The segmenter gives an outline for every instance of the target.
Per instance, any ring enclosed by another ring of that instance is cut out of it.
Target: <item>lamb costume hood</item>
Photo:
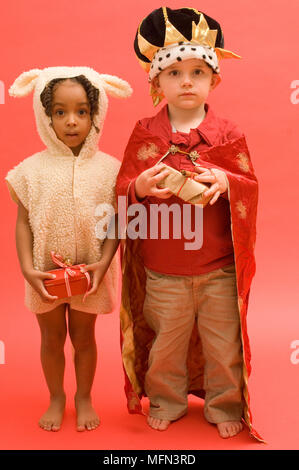
[[[199,152],[198,164],[205,168],[218,168],[226,173],[228,184],[228,195],[231,218],[231,229],[236,269],[238,298],[243,356],[243,393],[244,409],[243,418],[254,438],[264,442],[252,426],[252,419],[248,389],[248,380],[251,370],[251,356],[246,321],[250,288],[255,271],[254,249],[256,236],[256,221],[258,194],[258,186],[247,147],[245,137],[241,137],[210,148],[206,151]],[[132,240],[128,236],[123,244],[122,268],[123,278],[121,313],[121,335],[122,353],[125,376],[125,390],[129,413],[142,413],[140,398],[145,397],[144,382],[149,353],[154,336],[154,332],[148,326],[143,316],[146,276],[143,263],[140,239]],[[188,47],[196,49],[199,42],[204,43],[208,50],[215,46],[215,41],[206,43],[199,37],[203,29],[205,38],[209,33],[209,26],[216,30],[216,46],[222,48],[224,43],[220,25],[205,15],[193,9],[172,10],[164,7],[149,15],[139,26],[135,41],[135,51],[139,60],[147,71],[155,68],[153,54],[157,56],[161,63],[164,56],[171,58],[169,44],[176,44],[188,53]],[[125,151],[124,159],[117,180],[117,194],[126,197],[128,206],[128,194],[131,186],[141,172],[155,165],[167,152],[171,152],[168,141],[153,134],[138,121],[133,131]],[[201,341],[195,324],[190,342],[187,365],[189,382],[187,391],[204,399],[203,378],[204,360],[202,352]],[[184,24],[179,19],[173,28],[176,14],[182,13],[193,20],[187,18]],[[154,106],[164,98],[151,90]],[[193,32],[203,24],[194,43],[192,38]],[[152,31],[158,23],[156,36]],[[190,42],[183,44],[184,37]],[[226,57],[232,57],[229,52]],[[201,50],[197,53],[203,54]]]
[[[132,91],[130,85],[117,77],[98,73],[89,67],[51,67],[43,70],[35,69],[21,74],[15,81],[9,91],[12,96],[22,97],[34,90],[33,105],[38,132],[47,148],[27,158],[8,173],[6,177],[11,195],[15,203],[20,200],[29,213],[29,220],[34,239],[33,250],[33,264],[35,269],[45,271],[57,268],[52,261],[50,252],[54,251],[64,258],[70,258],[73,264],[91,264],[101,259],[101,249],[104,238],[101,233],[104,225],[109,219],[109,207],[115,206],[115,183],[120,164],[117,159],[98,150],[98,142],[101,134],[108,105],[106,92],[115,97],[124,98],[129,96]],[[99,91],[99,112],[92,117],[94,122],[78,156],[74,156],[71,149],[58,139],[51,125],[51,118],[47,115],[39,97],[46,86],[54,78],[72,78],[83,74]],[[96,294],[88,297],[83,304],[81,295],[65,299],[59,299],[52,304],[44,303],[34,289],[25,280],[25,304],[33,313],[42,313],[51,310],[61,303],[69,302],[72,308],[90,313],[110,313],[115,306],[117,295],[118,262],[115,256]]]

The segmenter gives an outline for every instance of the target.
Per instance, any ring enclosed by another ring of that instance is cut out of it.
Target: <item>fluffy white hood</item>
[[[10,95],[16,97],[22,97],[27,95],[34,90],[33,104],[36,120],[38,132],[42,140],[52,154],[57,155],[73,155],[71,149],[58,139],[53,129],[50,125],[51,121],[50,117],[46,115],[45,110],[40,100],[40,96],[46,85],[52,80],[56,78],[71,78],[80,75],[84,75],[95,87],[99,89],[99,112],[93,118],[94,123],[101,132],[97,133],[93,125],[85,141],[78,158],[85,158],[94,154],[98,147],[98,143],[102,130],[108,106],[108,102],[107,93],[115,97],[125,98],[131,95],[132,90],[129,84],[125,81],[115,76],[104,74],[100,74],[91,68],[87,67],[50,67],[42,70],[34,69],[22,73],[15,81],[8,91]]]

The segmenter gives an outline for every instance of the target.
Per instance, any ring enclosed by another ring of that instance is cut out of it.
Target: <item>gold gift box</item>
[[[204,207],[210,200],[212,196],[205,197],[205,193],[209,188],[209,186],[194,180],[194,176],[198,176],[198,173],[187,171],[189,170],[183,170],[179,171],[165,164],[161,163],[161,165],[169,171],[169,174],[162,180],[158,183],[158,187],[163,188],[167,187],[173,194],[185,201],[192,204],[201,205]]]

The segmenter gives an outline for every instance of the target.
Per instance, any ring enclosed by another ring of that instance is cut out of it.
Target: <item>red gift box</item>
[[[80,269],[82,267],[86,264],[72,265],[60,256],[51,251],[51,256],[54,263],[61,267],[60,268],[48,271],[46,273],[55,274],[56,278],[54,279],[48,279],[44,280],[44,284],[47,291],[50,295],[57,296],[58,298],[73,297],[71,296],[86,294],[90,287],[90,277],[88,272],[83,273]]]

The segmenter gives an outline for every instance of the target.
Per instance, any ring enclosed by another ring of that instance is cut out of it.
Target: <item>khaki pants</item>
[[[243,382],[242,369],[243,363],[237,295],[235,265],[230,265],[205,274],[193,276],[170,276],[146,269],[147,277],[144,316],[148,324],[156,334],[149,355],[149,366],[145,378],[145,391],[150,400],[150,416],[162,419],[175,420],[187,413],[188,376],[186,363],[189,343],[194,324],[196,320],[202,345],[205,362],[204,377],[204,388],[206,392],[204,411],[207,421],[214,423],[241,419],[243,410],[242,399],[242,386]]]

